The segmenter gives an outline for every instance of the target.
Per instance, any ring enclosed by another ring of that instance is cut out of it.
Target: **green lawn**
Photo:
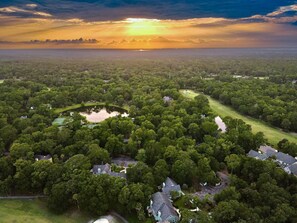
[[[264,122],[250,117],[245,116],[239,113],[233,109],[220,103],[219,101],[213,99],[209,96],[206,95],[209,101],[211,109],[217,114],[223,117],[229,116],[233,118],[240,119],[241,119],[248,124],[251,125],[252,129],[254,133],[259,132],[263,132],[268,140],[271,144],[275,145],[281,140],[285,138],[292,142],[297,143],[297,136],[292,133],[288,133],[276,128],[270,126]],[[186,96],[185,97],[193,99],[194,97],[198,95],[199,94],[191,90],[181,90],[182,95]]]
[[[4,83],[4,80],[0,80],[0,84]]]
[[[101,106],[105,106],[107,104],[103,102],[88,102],[82,105],[83,104],[76,104],[69,106],[61,108],[56,108],[54,111],[54,113],[58,114],[68,111],[77,109],[83,107]],[[124,109],[128,111],[129,111],[129,107],[126,105],[122,107],[121,107],[117,105],[112,104],[108,104],[108,106],[116,107],[120,109]]]
[[[37,200],[32,201],[30,200],[0,200],[0,222],[3,223],[86,223],[91,220],[91,219],[77,212],[73,212],[62,215],[56,215],[49,212],[46,207],[44,202]]]

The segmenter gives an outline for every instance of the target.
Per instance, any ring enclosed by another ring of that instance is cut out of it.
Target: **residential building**
[[[117,177],[126,178],[126,174],[124,173],[113,172],[111,169],[111,166],[108,164],[104,164],[106,165],[94,165],[91,171],[94,174],[100,175],[103,174],[107,174],[111,176]]]
[[[216,123],[218,127],[218,131],[219,129],[222,133],[226,133],[227,129],[227,127],[225,123],[223,121],[220,116],[217,116],[215,119],[215,123]]]
[[[175,181],[168,177],[167,177],[165,181],[162,185],[162,192],[166,194],[170,199],[171,195],[171,192],[174,191],[180,194],[181,195],[182,193],[180,185],[178,185]]]
[[[297,160],[293,157],[287,154],[280,152],[279,152],[275,154],[276,160],[279,165],[284,168],[289,166],[295,163],[296,161],[297,163]]]
[[[264,154],[268,157],[270,157],[275,156],[278,151],[272,147],[267,145],[262,145],[264,146],[260,146],[259,151],[263,154]]]
[[[172,98],[168,96],[164,96],[163,98],[163,102],[166,103],[170,103],[173,99]]]
[[[250,150],[248,154],[246,155],[249,157],[250,157],[261,160],[266,160],[268,157],[264,154],[262,154],[254,150]]]
[[[285,168],[285,170],[287,173],[292,174],[296,176],[297,176],[297,162],[295,162],[295,163]]]
[[[156,221],[156,222],[163,223],[177,223],[179,220],[179,216],[176,210],[173,206],[169,198],[165,193],[161,192],[158,192],[154,194],[153,193],[152,198],[150,204],[149,211],[154,217]]]

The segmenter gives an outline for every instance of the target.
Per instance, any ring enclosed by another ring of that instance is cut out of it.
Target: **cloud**
[[[26,4],[25,6],[28,8],[32,8],[33,9],[39,6],[36,4]]]
[[[296,12],[297,10],[297,4],[293,4],[295,5],[283,6],[281,7],[277,10],[267,14],[267,16],[273,17],[276,16],[283,14],[287,12],[294,11]]]
[[[53,40],[49,39],[43,40],[32,40],[28,42],[23,42],[23,43],[40,44],[95,44],[99,42],[98,40],[94,39],[86,39],[80,38],[78,39],[71,39],[61,40],[57,39]]]
[[[267,15],[255,15],[248,17],[240,18],[236,19],[218,18],[211,18],[215,20],[207,19],[211,22],[196,22],[195,24],[195,20],[192,21],[194,21],[192,25],[194,27],[209,27],[207,28],[214,27],[222,27],[234,24],[247,23],[264,23],[262,22],[276,23],[283,24],[281,23],[295,24],[297,21],[297,4],[286,6],[281,7],[274,11],[266,14]]]
[[[155,38],[153,38],[148,40],[148,42],[153,43],[177,43],[178,41],[170,39],[160,36],[159,36]]]
[[[18,7],[12,6],[8,6],[10,7],[6,7],[0,8],[0,13],[7,14],[11,14],[15,16],[26,17],[31,16],[36,17],[51,17],[52,15],[46,12],[38,11],[31,10]],[[1,25],[1,21],[0,23]]]
[[[272,46],[292,45],[297,47],[297,31],[296,27],[297,17],[296,4],[292,1],[285,0],[281,1],[261,0],[254,1],[240,0],[224,0],[220,1],[190,0],[177,1],[169,0],[158,1],[154,0],[149,1],[139,0],[87,0],[83,1],[77,0],[54,1],[48,0],[29,1],[19,0],[0,0],[0,24],[1,28],[0,41],[18,42],[23,44],[40,46],[51,45],[67,46],[74,45],[80,46],[93,44],[82,44],[78,40],[81,36],[84,40],[95,39],[100,41],[100,45],[109,48],[153,48],[212,47],[261,46],[269,43]]]
[[[216,17],[220,17],[232,19],[236,19],[256,15],[265,15],[277,9],[283,11],[288,9],[284,8],[287,5],[292,5],[296,2],[293,0],[256,0],[252,1],[246,0],[207,0],[209,1],[201,0],[126,0],[71,0],[63,1],[41,0],[30,0],[1,0],[0,7],[8,7],[12,5],[21,8],[25,5],[30,6],[34,9],[37,8],[43,12],[52,15],[56,18],[61,19],[70,19],[74,17],[82,19],[86,21],[101,21],[110,20],[115,21],[133,17],[165,19],[170,19],[177,20],[193,18]]]

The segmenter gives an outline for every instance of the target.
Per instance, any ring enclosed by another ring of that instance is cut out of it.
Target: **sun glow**
[[[126,31],[129,36],[143,36],[158,35],[162,34],[163,26],[160,22],[161,21],[156,19],[136,18],[128,18],[125,20],[128,24],[127,25],[127,31]]]

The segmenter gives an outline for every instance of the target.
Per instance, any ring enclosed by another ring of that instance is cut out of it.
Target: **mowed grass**
[[[0,200],[0,222],[3,223],[88,223],[91,219],[77,212],[73,212],[61,215],[56,215],[52,213],[46,208],[45,203],[39,200]]]
[[[58,108],[54,109],[54,113],[57,114],[58,114],[68,111],[73,110],[84,107],[101,106],[106,106],[106,103],[102,102],[88,102],[84,104],[76,104],[69,106],[61,108]],[[129,111],[129,106],[125,105],[126,106],[121,107],[117,105],[112,104],[108,104],[108,106],[110,106],[115,107],[120,109],[124,109],[128,111]]]
[[[265,136],[271,144],[275,145],[280,141],[285,138],[289,140],[291,142],[297,143],[297,136],[292,133],[288,133],[283,131],[280,129],[272,127],[260,120],[245,116],[239,113],[230,107],[224,105],[218,101],[214,99],[209,96],[205,95],[208,98],[211,109],[218,115],[222,117],[230,116],[230,117],[238,119],[241,119],[252,127],[252,130],[254,133],[259,132],[263,132]],[[191,90],[181,90],[180,92],[186,97],[192,99],[199,94]]]

